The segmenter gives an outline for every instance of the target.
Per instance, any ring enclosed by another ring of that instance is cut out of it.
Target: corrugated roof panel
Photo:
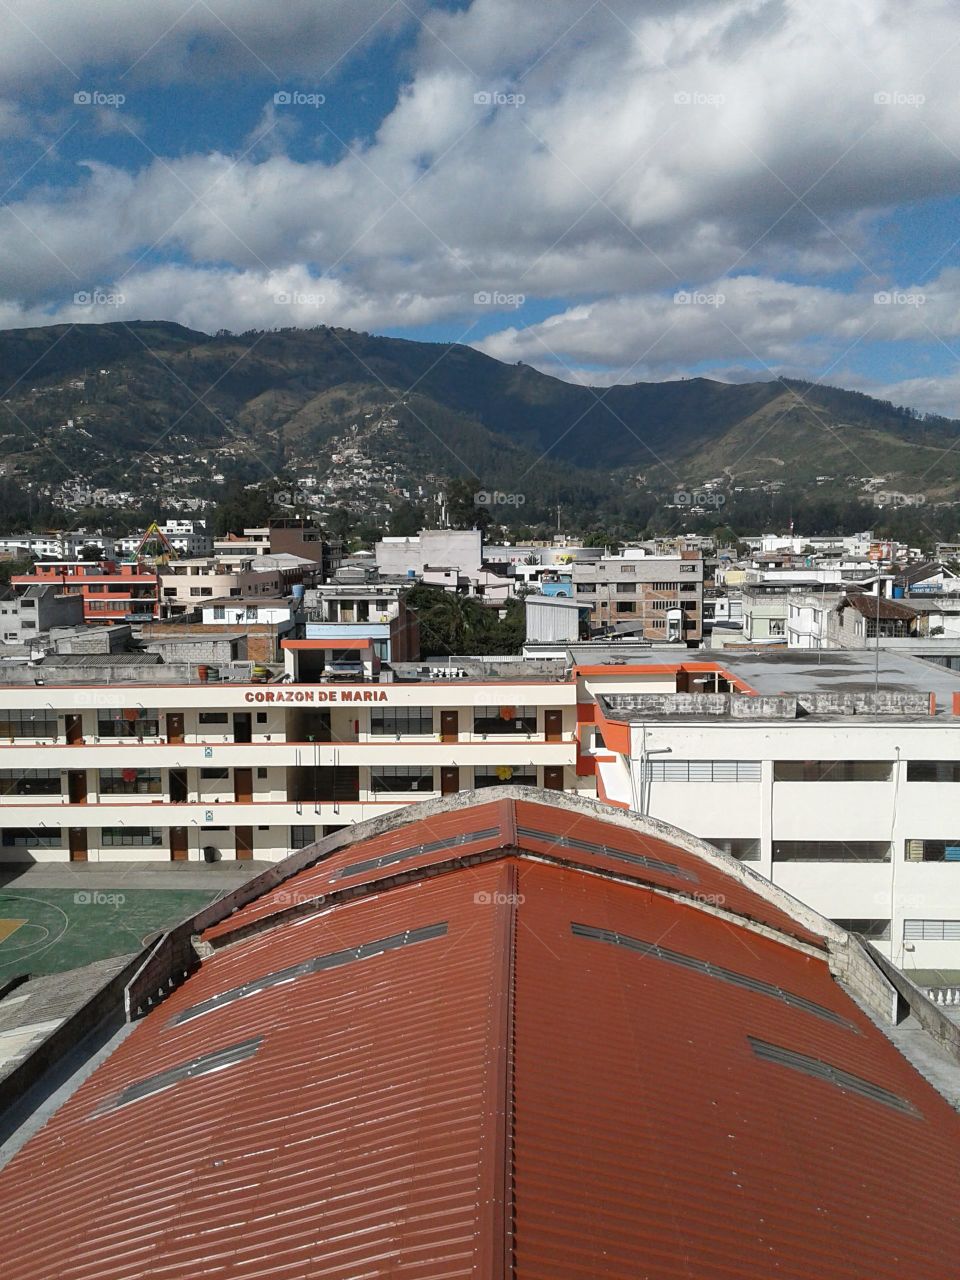
[[[731,873],[664,840],[631,831],[587,814],[580,814],[534,802],[516,801],[517,828],[526,832],[521,841],[523,848],[610,871],[620,876],[633,877],[669,890],[694,895],[725,910],[768,925],[813,945],[824,946],[823,938],[770,902],[738,877],[739,867]],[[599,846],[613,846],[617,851],[638,854],[650,860],[676,865],[680,874],[672,874],[653,866],[632,867],[620,857],[565,846],[557,841],[558,837]],[[538,839],[528,833],[538,829],[543,835]]]
[[[826,962],[697,910],[636,888],[528,863],[520,867],[515,969],[515,1184],[517,1276],[603,1278],[782,1280],[902,1280],[906,1275],[942,1280],[955,1273],[960,1225],[944,1208],[960,1174],[960,1119],[835,984]],[[595,922],[616,933],[635,933],[797,993],[857,1025],[860,1035],[745,987],[719,984],[704,972],[575,938],[570,925],[589,909]],[[881,1085],[918,1109],[921,1119],[817,1079],[760,1061],[751,1047],[750,1035],[832,1062],[838,1069]]]
[[[419,819],[416,825],[404,824],[386,833],[344,846],[322,861],[298,873],[205,931],[205,938],[212,940],[294,904],[369,880],[382,878],[396,871],[411,869],[482,849],[496,847],[501,842],[502,821],[506,808],[502,801],[474,806],[468,812],[454,811]],[[360,864],[393,856],[400,858],[395,865],[348,871]],[[422,845],[440,845],[438,849],[419,850]]]
[[[392,1274],[426,1278],[496,1275],[492,1242],[503,1238],[503,1151],[496,1138],[503,1126],[510,866],[499,863],[429,884],[406,887],[276,929],[216,954],[188,982],[142,1022],[3,1173],[3,1280],[139,1280],[146,1277],[336,1277]],[[276,986],[177,1026],[170,1019],[205,997],[318,954],[431,924],[441,917],[449,923],[446,935]],[[95,1114],[132,1082],[177,1068],[190,1058],[261,1036],[256,1055],[215,1074],[185,1080],[118,1111]]]

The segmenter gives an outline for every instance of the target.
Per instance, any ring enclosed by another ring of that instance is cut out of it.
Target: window
[[[375,793],[387,792],[391,793],[412,792],[416,791],[429,792],[435,791],[433,769],[427,766],[378,766],[371,768],[371,790]]]
[[[884,842],[872,841],[775,841],[773,845],[773,862],[844,862],[881,863],[890,861],[890,845]]]
[[[224,606],[214,606],[213,613],[214,620],[224,620],[225,618],[226,611]]]
[[[680,573],[688,574],[692,573],[696,573],[698,567],[694,564],[680,564],[679,569]]]
[[[537,732],[537,707],[505,705],[502,706],[478,706],[474,711],[474,733],[494,735],[522,734],[533,734]]]
[[[936,861],[960,861],[960,837],[940,839],[909,839],[905,841],[905,857],[907,861],[919,862]]]
[[[621,574],[630,574],[635,572],[635,565],[622,565],[618,567]]]
[[[620,583],[616,585],[617,594],[635,594],[637,589],[636,584],[630,583]]]
[[[528,765],[511,766],[477,767],[474,771],[474,787],[478,789],[488,787],[502,785],[516,785],[537,786],[536,768]]]
[[[890,781],[893,764],[889,761],[846,761],[774,761],[774,781],[826,782],[837,781]]]
[[[298,849],[303,848],[315,842],[316,838],[316,828],[312,825],[294,825],[290,827],[290,845],[291,849]]]
[[[4,846],[21,847],[40,847],[45,848],[60,847],[62,843],[62,834],[58,828],[5,828],[2,834],[2,842]]]
[[[100,793],[105,794],[160,794],[162,790],[161,773],[157,770],[126,768],[101,770],[99,774]]]
[[[199,776],[201,780],[206,780],[211,781],[215,780],[220,781],[225,781],[229,780],[230,774],[229,768],[212,767],[200,768]]]
[[[202,725],[219,724],[229,724],[229,716],[227,712],[199,712],[199,722]]]
[[[97,733],[99,737],[152,737],[159,736],[159,713],[155,710],[150,710],[140,707],[134,707],[123,709],[98,709],[98,718]]]
[[[646,771],[647,781],[680,782],[754,782],[761,780],[761,761],[718,761],[677,760],[647,760]]]
[[[744,861],[758,861],[760,856],[760,839],[740,838],[720,838],[706,837],[707,841],[723,852]]]
[[[371,735],[382,736],[424,736],[433,734],[433,708],[412,707],[371,710]]]
[[[159,847],[162,843],[162,829],[150,827],[106,827],[101,829],[101,845],[105,847]]]
[[[774,636],[781,637],[785,635],[785,620],[770,619],[769,624],[769,635]]]
[[[860,934],[868,938],[878,940],[890,940],[890,920],[877,918],[845,918],[843,919],[835,919],[834,923],[848,932]]]
[[[0,770],[0,795],[61,795],[61,776],[59,770],[46,770],[15,769],[11,770]]]
[[[912,919],[904,919],[903,935],[904,941],[911,940],[960,941],[960,920]]]
[[[256,712],[256,723],[261,724],[267,723],[268,717],[267,712]]]
[[[46,710],[31,711],[13,710],[11,711],[0,711],[0,738],[29,738],[56,739],[58,734],[57,718]]]
[[[258,779],[266,779],[268,776],[268,771],[266,767],[258,767],[256,775]]]
[[[926,782],[960,782],[960,762],[950,761],[907,761],[907,781]]]
[[[617,602],[616,607],[616,612],[619,614],[634,614],[636,611],[636,603],[632,601],[626,602]]]

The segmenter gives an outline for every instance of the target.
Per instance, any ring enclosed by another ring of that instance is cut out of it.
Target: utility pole
[[[561,529],[561,505],[558,501],[557,506],[557,532],[560,533]]]

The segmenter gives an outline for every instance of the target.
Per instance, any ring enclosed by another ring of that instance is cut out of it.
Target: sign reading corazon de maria
[[[361,702],[368,703],[388,701],[386,691],[381,689],[339,688],[328,689],[298,688],[271,688],[245,692],[244,701],[248,703],[332,703]]]

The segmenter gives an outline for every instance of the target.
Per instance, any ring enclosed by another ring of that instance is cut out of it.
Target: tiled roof
[[[4,1280],[142,1280],[159,1276],[312,1280],[367,1276],[662,1280],[901,1280],[955,1275],[960,1229],[952,1201],[960,1175],[960,1119],[835,980],[819,937],[779,893],[680,834],[577,811],[540,793],[532,801],[484,799],[399,820],[384,834],[349,844],[276,887],[260,905],[230,917],[231,934],[209,928],[203,963],[142,1019],[0,1174]]]

